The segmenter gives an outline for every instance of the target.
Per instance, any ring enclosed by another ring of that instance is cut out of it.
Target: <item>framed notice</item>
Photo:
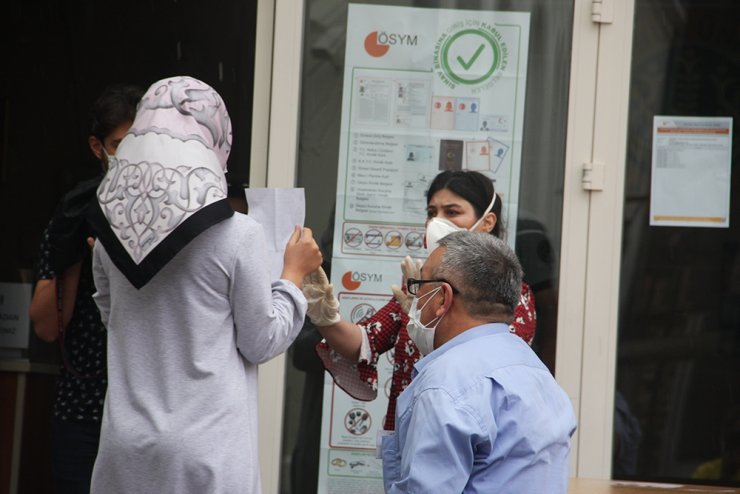
[[[650,226],[671,226],[729,228],[732,127],[732,117],[702,117],[654,116],[650,216]]]

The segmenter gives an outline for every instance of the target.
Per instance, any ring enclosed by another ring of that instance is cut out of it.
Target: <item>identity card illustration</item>
[[[510,245],[516,234],[529,33],[529,13],[459,10],[349,4],[343,86],[335,229],[334,233],[332,281],[339,298],[342,319],[360,322],[385,306],[393,296],[389,285],[401,283],[400,261],[406,256],[423,259],[427,256],[424,244],[427,190],[435,176],[443,170],[476,170],[490,178],[503,201],[504,221]],[[325,384],[319,481],[319,492],[382,493],[382,462],[375,457],[376,436],[383,423],[394,359],[390,351],[379,359],[378,398],[371,402],[356,401],[336,386],[327,372]]]

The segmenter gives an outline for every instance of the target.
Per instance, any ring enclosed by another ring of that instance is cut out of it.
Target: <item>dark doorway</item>
[[[249,168],[257,2],[216,0],[205,3],[188,0],[116,2],[42,0],[9,4],[0,17],[0,240],[0,283],[33,283],[41,234],[62,195],[83,179],[93,177],[101,171],[88,146],[90,105],[109,83],[137,84],[145,89],[161,78],[178,75],[194,76],[214,87],[225,100],[232,122],[234,143],[229,160],[229,178],[232,183],[248,183]],[[4,432],[0,454],[0,493],[5,492],[14,475],[18,493],[48,493],[52,491],[49,445],[49,428],[58,350],[55,345],[42,342],[31,333],[28,350],[0,348],[0,401],[3,405],[0,428]],[[14,427],[16,436],[20,435],[20,452],[11,449]]]
[[[0,22],[3,68],[0,77],[0,216],[0,278],[17,277],[16,270],[32,268],[40,234],[60,196],[81,179],[91,177],[99,171],[87,145],[89,106],[107,84],[118,82],[137,84],[145,88],[161,78],[176,75],[189,75],[205,81],[219,92],[225,101],[233,123],[234,143],[229,162],[230,177],[242,184],[248,181],[249,167],[256,18],[256,2],[213,1],[206,3],[185,0],[117,3],[87,1],[73,2],[44,1],[17,3],[6,9]]]

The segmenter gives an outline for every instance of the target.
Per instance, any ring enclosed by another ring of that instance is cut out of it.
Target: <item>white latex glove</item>
[[[391,285],[391,288],[396,299],[405,313],[408,313],[414,296],[408,293],[406,289],[406,280],[410,278],[420,279],[420,270],[423,264],[423,261],[419,259],[413,259],[407,255],[401,262],[402,278],[402,286],[395,285]]]
[[[341,318],[339,314],[339,303],[333,292],[333,286],[330,284],[326,274],[320,265],[317,269],[305,277],[303,283],[302,291],[308,303],[307,315],[313,324],[317,326],[329,326],[338,323]]]

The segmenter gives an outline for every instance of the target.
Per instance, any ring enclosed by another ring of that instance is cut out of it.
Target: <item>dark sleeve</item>
[[[306,372],[319,372],[323,373],[324,368],[316,353],[315,346],[323,339],[311,321],[306,317],[301,331],[294,342],[292,348],[292,363],[296,369]]]
[[[37,280],[46,279],[51,279],[55,277],[56,273],[51,268],[49,260],[49,239],[48,226],[44,231],[42,237],[39,250],[39,258],[37,274]]]
[[[57,208],[47,228],[49,245],[49,264],[56,272],[61,272],[82,259],[87,250],[86,240],[90,233],[90,229],[87,222],[87,213],[90,203],[96,199],[96,191],[100,181],[100,176],[96,178],[82,182],[64,196]]]

